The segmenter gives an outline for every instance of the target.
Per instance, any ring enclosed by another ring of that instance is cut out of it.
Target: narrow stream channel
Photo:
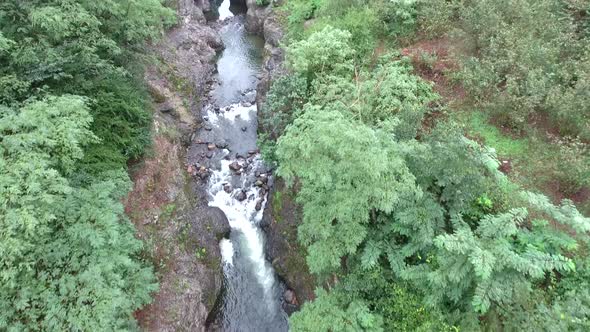
[[[256,95],[255,89],[261,68],[263,39],[247,34],[244,25],[244,15],[229,7],[229,0],[224,0],[219,9],[221,24],[220,32],[225,48],[217,63],[218,81],[212,90],[210,102],[203,110],[205,137],[209,142],[216,142],[206,158],[211,158],[212,170],[208,185],[209,205],[220,208],[226,215],[231,227],[230,238],[220,240],[225,280],[216,318],[217,327],[224,331],[288,331],[287,316],[282,308],[282,286],[265,254],[265,235],[260,226],[263,212],[272,178],[263,164],[256,146],[257,110],[254,100]]]

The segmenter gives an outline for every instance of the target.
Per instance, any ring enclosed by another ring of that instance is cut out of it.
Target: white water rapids
[[[213,171],[209,181],[209,192],[213,198],[208,205],[220,208],[225,214],[232,229],[238,231],[243,234],[247,249],[246,255],[251,261],[257,272],[258,280],[267,293],[277,280],[270,264],[266,261],[264,249],[264,236],[259,226],[266,201],[266,197],[261,197],[259,188],[255,186],[252,180],[252,175],[263,165],[259,155],[255,155],[244,172],[240,176],[239,184],[229,193],[225,191],[224,187],[236,182],[233,178],[233,173],[229,166],[233,162],[237,161],[242,167],[246,166],[247,158],[221,160],[221,169]],[[236,117],[248,121],[256,110],[255,106],[245,107],[238,104],[233,104],[229,111],[219,114],[209,111],[208,114],[210,123],[215,124],[222,116],[226,121],[235,122]],[[223,239],[220,243],[222,257],[226,268],[233,266],[234,246],[230,239]],[[237,196],[242,190],[246,192],[246,200],[238,201]],[[258,200],[263,200],[261,208],[257,212],[256,207]],[[229,150],[224,150],[225,156],[230,154]]]

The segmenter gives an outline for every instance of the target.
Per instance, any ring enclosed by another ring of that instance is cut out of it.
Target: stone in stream
[[[255,207],[256,211],[260,211],[262,209],[263,199],[259,199],[256,203]]]
[[[226,183],[227,184],[224,184],[223,188],[226,193],[230,194],[232,192],[232,188],[230,184]]]
[[[209,172],[205,166],[201,166],[199,170],[199,177],[203,180],[204,180],[209,176]]]
[[[261,180],[257,180],[255,183],[256,186],[258,187],[262,187],[264,184]]]
[[[243,201],[247,199],[247,193],[243,190],[242,190],[234,197],[239,201]]]
[[[244,132],[245,132],[247,131],[247,127],[245,126],[240,128],[242,129],[241,130]]]
[[[205,121],[209,121],[209,117],[207,116],[203,116],[203,120]]]
[[[216,147],[217,146],[213,143],[209,143],[207,146],[208,150],[210,150],[210,151],[215,149]]]
[[[230,169],[235,172],[239,171],[242,167],[237,161],[233,161],[235,162],[232,162],[229,166]]]
[[[204,125],[204,130],[209,131],[211,131],[213,128],[210,126],[206,125],[205,127]]]
[[[211,159],[213,157],[213,153],[210,151],[206,153],[206,158]]]
[[[223,141],[220,141],[215,144],[217,148],[222,149],[224,149],[228,147],[228,143],[226,141],[222,140]]]

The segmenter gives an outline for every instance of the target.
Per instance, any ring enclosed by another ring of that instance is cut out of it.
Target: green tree
[[[359,244],[364,241],[371,215],[378,211],[390,212],[395,203],[408,192],[415,190],[413,176],[409,173],[391,135],[370,128],[358,122],[349,120],[338,111],[309,106],[279,141],[276,152],[279,162],[278,174],[291,183],[296,179],[301,186],[297,200],[303,204],[303,223],[298,229],[300,241],[309,246],[308,264],[312,272],[325,272],[338,267],[342,256],[355,253]]]
[[[296,332],[329,331],[344,331],[348,332],[359,331],[383,331],[381,317],[370,312],[366,304],[361,301],[346,302],[346,296],[338,291],[327,292],[322,289],[316,289],[316,300],[305,305],[301,312],[294,313],[290,321],[290,329]]]
[[[0,108],[0,229],[0,325],[0,329],[12,331],[109,330],[129,329],[134,323],[132,312],[150,300],[150,293],[156,289],[154,273],[137,258],[142,243],[134,238],[133,228],[124,215],[120,199],[129,189],[128,177],[123,173],[112,174],[109,181],[94,183],[86,188],[72,187],[65,176],[74,170],[74,164],[83,156],[82,146],[96,139],[88,129],[91,120],[84,99],[76,96],[64,96],[31,103],[18,110]]]
[[[347,31],[336,29],[330,26],[326,26],[323,30],[313,34],[307,39],[295,43],[290,46],[287,51],[287,60],[290,68],[296,73],[305,76],[310,83],[315,77],[329,74],[343,76],[351,74],[354,70],[353,58],[354,52],[350,45],[351,34]]]

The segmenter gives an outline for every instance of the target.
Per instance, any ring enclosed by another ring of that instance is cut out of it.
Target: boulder
[[[167,101],[158,105],[158,110],[163,113],[170,113],[174,112],[175,108],[172,102],[171,101]]]
[[[242,167],[237,161],[233,161],[235,162],[232,162],[229,166],[230,169],[235,172],[239,171]]]
[[[285,290],[283,297],[287,303],[294,305],[297,305],[297,299],[294,291],[289,289]]]
[[[225,149],[227,148],[229,144],[225,141],[223,140],[221,141],[220,141],[215,144],[217,148],[221,149]]]
[[[263,203],[263,199],[259,199],[256,203],[255,207],[256,211],[260,211],[262,208]]]
[[[274,47],[279,47],[279,43],[284,38],[284,34],[280,25],[277,21],[275,17],[272,16],[267,18],[264,22],[263,29],[263,33],[265,41],[269,44]]]
[[[247,194],[244,190],[240,190],[242,191],[239,191],[237,195],[234,197],[239,201],[243,201],[247,199]]]

